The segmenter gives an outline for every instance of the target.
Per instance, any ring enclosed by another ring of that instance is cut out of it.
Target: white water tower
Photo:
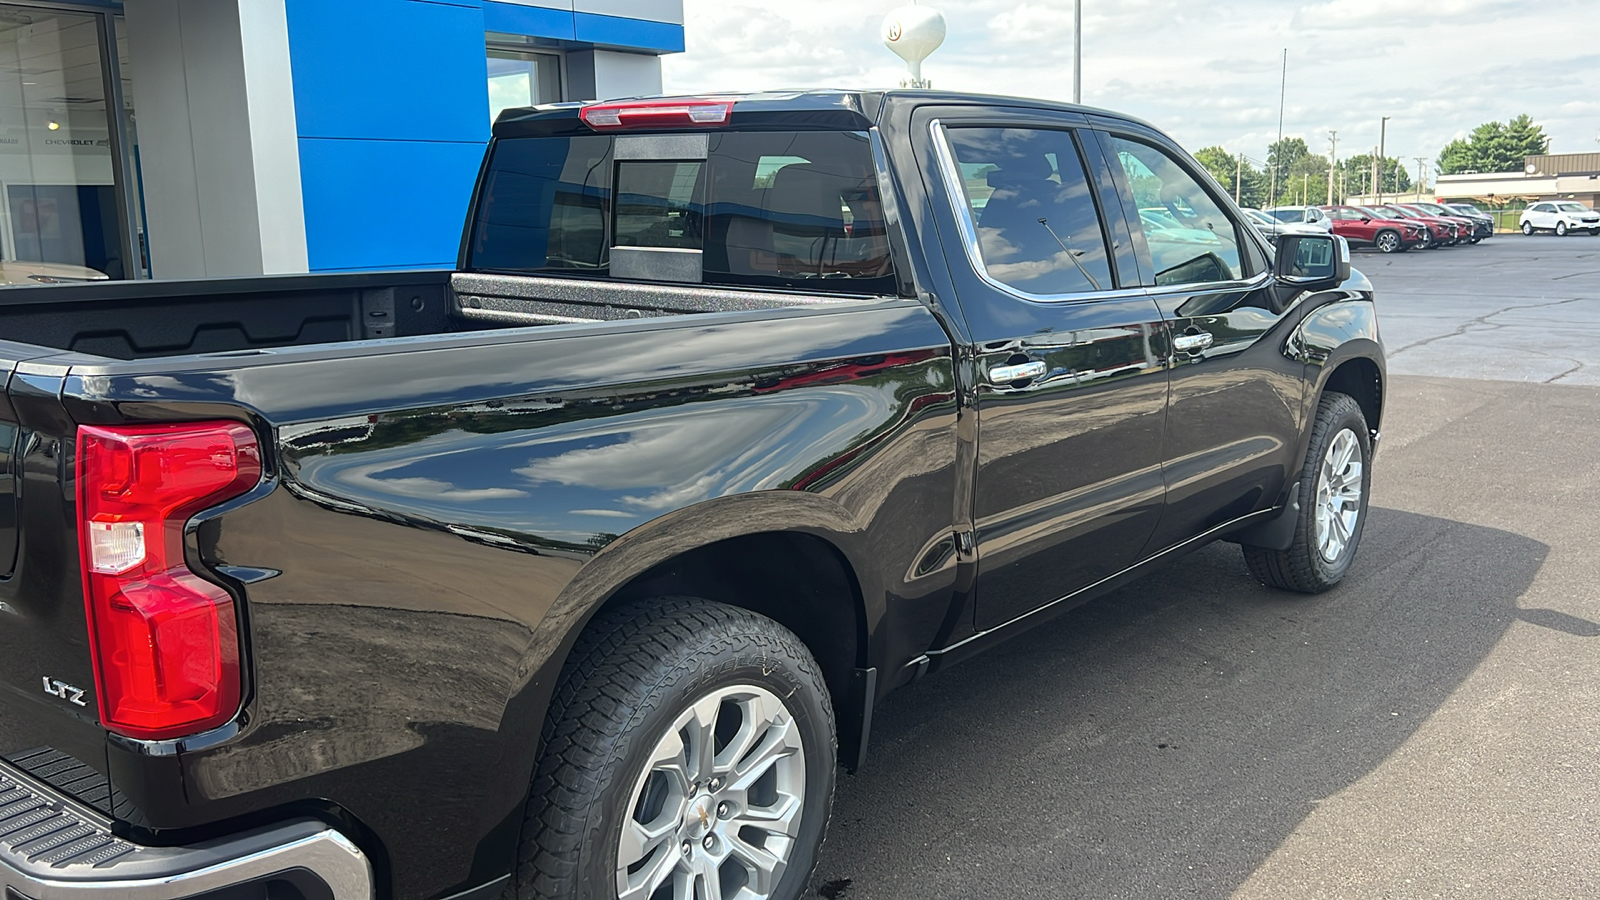
[[[941,45],[946,35],[946,25],[943,15],[931,8],[913,5],[897,8],[886,15],[882,25],[882,38],[886,46],[907,62],[910,75],[909,87],[930,88],[932,83],[922,78],[921,63]]]

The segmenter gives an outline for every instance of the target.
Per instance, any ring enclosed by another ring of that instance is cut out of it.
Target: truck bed
[[[764,309],[859,302],[860,298],[785,292],[710,289],[700,286],[629,284],[576,279],[437,271],[421,271],[271,276],[225,279],[80,284],[32,287],[0,293],[0,337],[15,342],[123,360],[244,351],[503,328],[647,318],[705,312]]]

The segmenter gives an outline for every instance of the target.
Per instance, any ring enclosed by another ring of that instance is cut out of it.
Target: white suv
[[[1281,206],[1263,210],[1266,214],[1281,222],[1306,225],[1311,226],[1325,233],[1331,233],[1333,229],[1332,222],[1325,212],[1313,206]]]
[[[1590,235],[1600,236],[1600,213],[1575,201],[1544,201],[1530,205],[1520,216],[1520,227],[1524,235],[1531,235],[1537,230],[1551,230],[1561,237],[1574,230],[1587,230]]]

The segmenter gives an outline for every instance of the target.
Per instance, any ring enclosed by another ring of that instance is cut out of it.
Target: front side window
[[[1023,128],[956,127],[946,130],[948,144],[961,173],[961,193],[977,239],[981,268],[994,280],[1031,295],[1045,296],[1103,290],[1113,287],[1103,229],[1073,136],[1069,131]]]
[[[1138,141],[1112,136],[1112,144],[1129,182],[1153,264],[1155,285],[1164,286],[1238,280],[1245,276],[1236,226],[1213,197],[1163,150]]]
[[[611,135],[499,139],[489,166],[475,218],[469,265],[478,270],[611,277],[611,248],[647,248],[699,252],[702,284],[889,296],[897,290],[886,221],[867,134],[856,132],[728,132],[709,134],[705,160],[615,160]]]

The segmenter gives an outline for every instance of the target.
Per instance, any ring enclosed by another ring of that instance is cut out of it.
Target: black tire
[[[1374,237],[1374,245],[1382,253],[1392,253],[1403,250],[1404,246],[1399,234],[1392,230],[1382,230]]]
[[[1264,585],[1309,594],[1321,593],[1337,585],[1345,576],[1357,550],[1364,525],[1370,492],[1371,452],[1370,435],[1365,417],[1356,401],[1348,395],[1330,392],[1324,395],[1319,403],[1306,459],[1299,476],[1300,505],[1292,545],[1285,551],[1243,545],[1244,558],[1252,575]],[[1327,559],[1317,545],[1316,524],[1319,478],[1325,457],[1336,438],[1346,430],[1353,433],[1362,469],[1360,494],[1355,521],[1347,542],[1332,560]]]
[[[1588,233],[1592,236],[1600,236],[1600,228],[1591,228]]]
[[[1522,232],[1526,236],[1532,236],[1535,230],[1531,223],[1527,221],[1523,221],[1520,227]]]
[[[777,697],[799,733],[804,756],[804,798],[789,860],[768,896],[778,900],[799,898],[817,861],[831,809],[837,757],[834,713],[821,671],[802,641],[778,623],[752,612],[696,598],[668,597],[630,604],[596,620],[585,631],[571,655],[547,717],[525,815],[517,868],[504,897],[609,900],[616,899],[619,843],[624,823],[634,815],[633,790],[643,782],[648,758],[694,702],[726,687],[754,685]],[[669,838],[663,850],[678,853],[678,840]]]
[[[1555,234],[1560,237],[1564,237],[1568,232],[1568,228],[1565,222],[1558,222],[1555,228]]]

